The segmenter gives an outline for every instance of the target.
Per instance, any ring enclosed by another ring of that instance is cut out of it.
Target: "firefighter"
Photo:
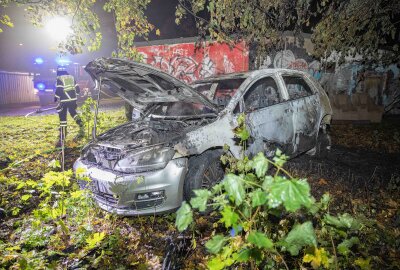
[[[57,111],[59,115],[60,122],[59,135],[59,139],[57,142],[56,147],[60,147],[65,140],[67,132],[67,110],[80,128],[78,134],[74,139],[81,139],[84,135],[84,127],[82,122],[79,116],[76,111],[77,107],[77,96],[80,92],[79,84],[75,84],[75,80],[65,69],[57,68],[57,77],[56,90],[54,100],[54,102],[59,101],[59,103],[57,107]]]

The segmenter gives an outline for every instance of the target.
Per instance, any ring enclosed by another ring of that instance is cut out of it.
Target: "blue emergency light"
[[[41,91],[45,90],[46,87],[44,83],[43,82],[40,82],[36,83],[36,90],[37,88],[40,92]]]
[[[44,62],[43,58],[39,57],[38,57],[36,58],[35,59],[35,64],[36,64],[40,65],[44,63]]]
[[[69,59],[65,58],[58,58],[57,57],[56,62],[59,66],[68,66],[71,62]]]

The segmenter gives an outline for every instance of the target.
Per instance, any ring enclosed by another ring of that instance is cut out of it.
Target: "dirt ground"
[[[400,175],[400,157],[399,153],[387,153],[377,152],[366,149],[354,148],[338,145],[332,145],[331,150],[327,156],[323,158],[319,157],[312,157],[305,155],[300,156],[293,159],[288,162],[288,167],[297,174],[306,177],[312,182],[312,180],[318,181],[314,186],[313,190],[320,194],[319,190],[324,191],[339,191],[331,188],[339,185],[343,192],[347,192],[354,195],[361,193],[367,195],[371,192],[379,190],[382,191],[391,191],[389,184],[394,182]]]

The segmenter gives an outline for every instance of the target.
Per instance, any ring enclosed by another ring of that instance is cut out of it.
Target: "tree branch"
[[[80,9],[80,6],[82,2],[82,0],[79,0],[79,1],[77,5],[76,10],[72,18],[72,25],[74,22],[75,17]]]
[[[200,17],[197,15],[182,3],[182,0],[178,0],[179,5],[189,13],[196,18],[205,22],[208,24],[210,24],[208,23],[210,22],[205,19],[201,17]]]

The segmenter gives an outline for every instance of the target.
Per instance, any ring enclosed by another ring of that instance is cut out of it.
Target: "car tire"
[[[316,147],[316,156],[320,158],[324,158],[328,156],[330,152],[331,146],[331,139],[328,130],[321,130],[318,135]]]
[[[195,156],[189,159],[189,167],[184,184],[184,200],[189,201],[194,195],[193,190],[200,189],[211,189],[216,183],[220,182],[223,178],[225,173],[223,165],[220,160],[222,154],[222,150],[212,150],[204,152],[202,155]]]

